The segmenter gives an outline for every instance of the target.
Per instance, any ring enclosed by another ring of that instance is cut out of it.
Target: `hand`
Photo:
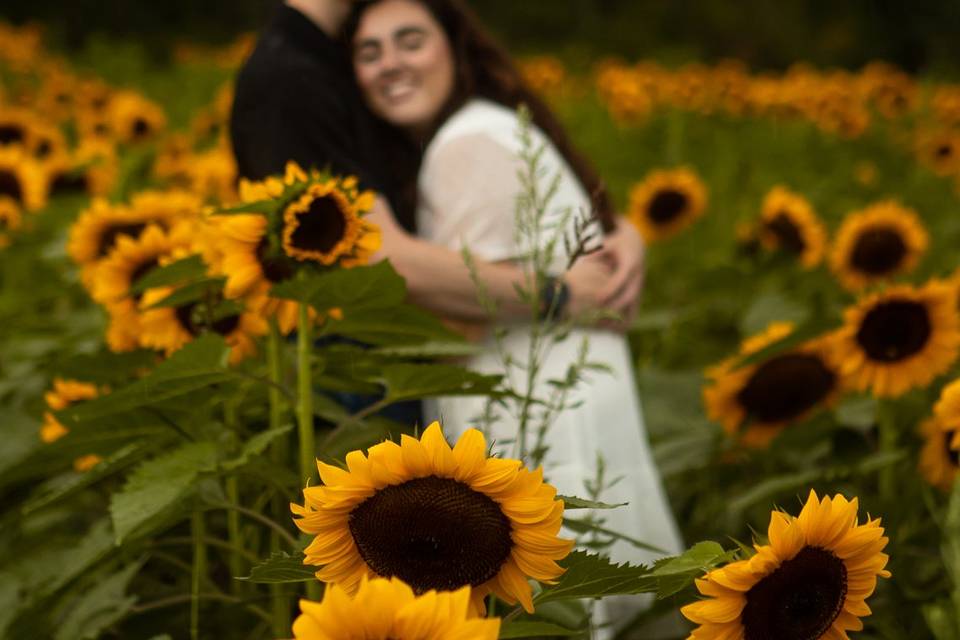
[[[628,326],[635,318],[644,284],[646,247],[642,238],[634,226],[622,218],[619,217],[615,231],[606,237],[603,249],[595,255],[611,264],[612,274],[597,295],[602,307],[619,313]]]
[[[613,271],[613,267],[609,260],[598,253],[594,253],[578,259],[564,276],[564,280],[568,287],[570,296],[567,308],[567,315],[574,318],[584,315],[606,310],[602,297],[602,292],[609,282]],[[619,323],[606,321],[600,326],[619,329]]]

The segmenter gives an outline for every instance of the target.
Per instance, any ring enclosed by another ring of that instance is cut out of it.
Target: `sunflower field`
[[[880,62],[851,72],[797,64],[780,73],[756,73],[737,61],[667,67],[652,61],[605,60],[576,73],[551,56],[522,60],[526,80],[549,100],[648,244],[644,303],[629,332],[646,422],[687,551],[649,567],[613,564],[599,549],[576,543],[573,531],[631,538],[602,528],[603,497],[561,496],[529,461],[502,457],[479,429],[448,442],[440,424],[403,424],[390,414],[401,403],[442,395],[507,396],[500,377],[477,374],[456,363],[475,347],[432,315],[409,302],[404,281],[387,262],[370,263],[381,243],[379,228],[365,219],[373,200],[353,179],[290,164],[285,173],[256,183],[238,179],[227,133],[233,76],[255,40],[247,35],[225,48],[177,45],[171,67],[152,67],[134,46],[94,46],[67,61],[45,44],[41,29],[0,24],[0,496],[0,637],[15,639],[373,638],[377,639],[591,637],[590,602],[612,596],[651,594],[652,607],[617,637],[960,640],[960,85],[910,75]],[[656,617],[672,620],[671,635],[639,636]],[[345,406],[344,393],[371,397],[363,408]]]

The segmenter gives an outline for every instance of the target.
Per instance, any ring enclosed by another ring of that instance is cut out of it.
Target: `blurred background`
[[[742,60],[754,69],[780,69],[799,59],[813,64],[858,68],[870,60],[883,59],[913,73],[955,74],[960,64],[960,3],[953,0],[853,0],[845,2],[822,0],[743,0],[734,4],[720,0],[566,0],[560,3],[547,0],[474,0],[470,3],[517,54],[550,51],[561,56],[568,65],[610,55],[628,58],[654,57],[666,63],[696,60],[710,62],[731,56]],[[36,19],[49,27],[49,39],[75,51],[104,36],[135,39],[146,47],[152,60],[163,61],[169,57],[169,42],[188,36],[193,42],[225,43],[241,32],[259,29],[278,0],[170,0],[163,2],[131,2],[127,0],[2,0],[0,15],[15,23]]]

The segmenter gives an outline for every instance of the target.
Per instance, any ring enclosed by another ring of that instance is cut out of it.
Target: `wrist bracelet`
[[[545,280],[540,292],[540,308],[539,319],[543,321],[563,319],[569,302],[570,294],[569,287],[563,279],[549,276]]]

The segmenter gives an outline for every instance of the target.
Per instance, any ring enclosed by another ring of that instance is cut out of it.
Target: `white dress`
[[[562,412],[550,426],[544,469],[546,478],[563,495],[588,496],[584,483],[597,477],[597,455],[602,456],[608,481],[620,478],[599,497],[606,503],[629,503],[627,507],[594,513],[606,520],[603,526],[664,550],[668,556],[681,552],[680,538],[649,449],[627,342],[623,335],[599,329],[575,329],[566,340],[553,346],[546,356],[536,393],[547,396],[549,379],[563,378],[570,364],[576,360],[583,337],[589,338],[589,360],[609,365],[611,372],[591,372],[575,391],[581,406]],[[518,114],[490,101],[473,99],[447,120],[427,147],[419,177],[418,235],[429,241],[457,250],[467,247],[475,257],[489,261],[512,260],[523,253],[516,238],[514,219],[517,197],[522,190],[517,173],[522,169]],[[564,210],[589,211],[590,200],[570,167],[545,136],[535,128],[531,132],[535,146],[545,145],[540,190],[545,192],[554,175],[560,174],[559,187],[546,217],[551,221],[562,220]],[[484,411],[485,398],[449,397],[425,403],[426,422],[439,418],[452,442]],[[624,598],[595,609],[595,623],[623,623],[646,606],[647,599]],[[496,450],[511,455],[517,434],[517,421],[503,414],[487,433]],[[663,556],[620,541],[605,550],[616,562],[649,563]],[[491,337],[480,354],[470,358],[467,367],[485,373],[503,374],[504,367]],[[509,325],[505,349],[523,362],[526,358],[530,336],[528,325]],[[523,372],[515,372],[515,388],[523,389]],[[562,270],[566,257],[560,254],[555,261],[555,272]],[[574,510],[567,515],[582,519],[588,513]],[[533,434],[528,434],[528,451],[532,446]]]

